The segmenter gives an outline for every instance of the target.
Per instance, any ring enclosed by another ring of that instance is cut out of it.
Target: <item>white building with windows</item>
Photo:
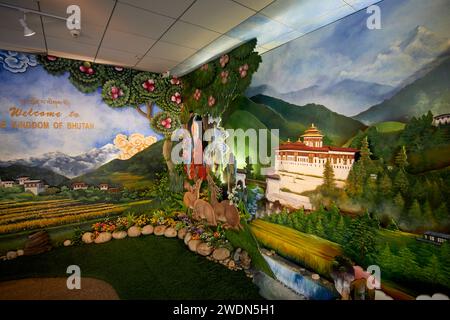
[[[275,152],[275,165],[273,174],[269,175],[267,179],[266,197],[269,201],[273,202],[277,200],[283,205],[295,208],[305,207],[305,209],[310,207],[309,199],[301,194],[302,192],[313,190],[323,183],[323,174],[326,162],[329,161],[333,169],[337,187],[343,187],[354,162],[358,149],[329,146],[323,145],[323,134],[312,124],[296,142],[289,141],[280,145]]]
[[[45,192],[45,188],[44,183],[40,180],[25,180],[23,184],[25,193],[26,192],[28,191],[32,192],[34,195],[38,195],[41,193]]]

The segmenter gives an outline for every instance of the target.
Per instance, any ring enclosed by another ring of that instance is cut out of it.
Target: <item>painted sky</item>
[[[93,130],[17,129],[0,129],[0,161],[38,156],[50,152],[61,152],[72,156],[84,153],[94,148],[100,147],[113,142],[114,137],[119,133],[127,135],[134,133],[141,133],[146,136],[155,135],[146,119],[130,108],[111,108],[102,102],[100,91],[88,94],[80,93],[68,80],[68,73],[61,76],[53,76],[46,73],[42,66],[28,67],[25,73],[13,73],[4,69],[0,63],[0,120],[10,122],[9,109],[12,105],[20,106],[21,99],[33,98],[42,99],[52,98],[57,99],[67,99],[71,103],[70,107],[62,106],[58,108],[65,115],[60,121],[73,121],[67,117],[69,110],[79,112],[78,122],[93,122],[95,126]],[[34,110],[41,110],[56,111],[55,107],[43,105],[45,106],[32,106]],[[22,120],[37,120],[37,118],[25,119]],[[46,117],[41,120],[51,120]],[[31,106],[25,106],[25,110]]]
[[[401,86],[404,80],[432,60],[449,47],[450,23],[448,16],[450,9],[450,1],[446,0],[423,1],[419,0],[386,0],[378,4],[381,10],[381,30],[369,30],[365,24],[369,15],[363,10],[316,31],[299,38],[262,55],[263,61],[252,82],[252,86],[269,85],[280,93],[286,93],[316,86],[322,88],[332,88],[336,84],[347,79],[380,84],[395,87]],[[343,103],[330,99],[326,100],[328,108],[343,114],[352,115],[359,111],[357,106],[348,107]]]

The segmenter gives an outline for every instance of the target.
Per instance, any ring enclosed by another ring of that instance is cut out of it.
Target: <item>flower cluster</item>
[[[160,122],[162,126],[168,129],[172,128],[171,127],[171,125],[172,119],[169,117],[166,118],[161,120]]]
[[[181,85],[181,83],[180,79],[176,78],[178,77],[173,77],[170,81],[171,84],[174,85]]]
[[[199,101],[201,97],[202,92],[201,91],[200,89],[196,89],[194,93],[194,96],[193,96],[195,100]]]
[[[88,74],[86,75],[91,75],[95,74],[95,70],[92,67],[90,63],[90,62],[85,61],[82,65],[79,66],[79,70],[83,73]],[[52,61],[51,59],[50,61]]]
[[[94,232],[99,232],[97,233],[104,232],[113,232],[116,228],[116,224],[112,221],[106,220],[103,222],[98,222],[92,225],[92,228]]]
[[[116,221],[116,230],[123,231],[127,230],[131,225],[126,217],[118,217]]]
[[[247,73],[249,68],[248,64],[245,64],[239,67],[239,73],[241,78],[243,78],[247,76]]]
[[[155,89],[155,83],[154,79],[148,79],[142,83],[142,87],[149,92],[153,92]]]
[[[228,199],[236,206],[238,206],[242,199],[242,189],[240,185],[237,185],[236,187],[232,189],[232,192],[228,194]]]
[[[149,224],[151,220],[147,215],[143,214],[142,214],[134,220],[134,224],[139,227],[142,227]]]
[[[228,82],[229,72],[230,71],[222,71],[220,75],[221,77],[221,82],[222,84],[226,84]]]
[[[207,71],[209,67],[210,66],[206,63],[207,64],[203,64],[200,69],[200,70],[205,71]]]
[[[216,101],[216,100],[213,96],[209,96],[208,101],[208,105],[209,107],[213,107],[215,105]]]
[[[145,136],[139,133],[135,133],[127,137],[126,135],[120,134],[117,135],[114,140],[114,144],[117,148],[121,150],[121,152],[117,158],[121,160],[126,160],[132,157],[139,152],[145,149],[156,142],[157,138],[153,136],[149,136],[145,137]]]
[[[118,98],[123,96],[123,94],[124,94],[122,89],[116,86],[112,86],[114,87],[111,87],[110,95],[113,100],[119,99]]]
[[[181,95],[179,92],[175,92],[171,97],[171,101],[177,104],[180,104],[182,102]]]
[[[220,64],[223,69],[227,64],[229,61],[229,56],[226,54],[222,56],[221,57],[219,61]]]

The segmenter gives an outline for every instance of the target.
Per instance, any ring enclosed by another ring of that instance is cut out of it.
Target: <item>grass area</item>
[[[335,256],[342,255],[341,247],[337,244],[313,235],[303,233],[291,228],[258,219],[252,222],[250,227],[256,238],[260,243],[269,248],[274,250],[281,255],[287,258],[297,262],[315,271],[328,278],[332,262]]]
[[[404,130],[405,126],[405,123],[394,121],[387,121],[385,122],[381,122],[374,125],[377,128],[378,132],[384,133],[393,132]]]
[[[226,230],[226,236],[233,246],[242,248],[247,251],[252,259],[252,264],[258,269],[262,271],[273,278],[275,276],[266,261],[260,253],[258,244],[251,231],[248,225],[245,221],[241,221],[242,226],[245,227],[243,231],[238,232],[231,230]]]
[[[244,272],[231,271],[221,265],[217,264],[189,251],[181,240],[152,236],[116,240],[100,245],[85,245],[65,248],[61,247],[42,255],[21,257],[17,259],[0,263],[0,281],[33,277],[51,277],[56,276],[67,277],[66,270],[68,265],[80,265],[82,277],[91,277],[106,281],[112,285],[121,299],[260,299],[258,288],[246,277]]]

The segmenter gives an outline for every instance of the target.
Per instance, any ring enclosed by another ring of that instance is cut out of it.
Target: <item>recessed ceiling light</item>
[[[24,12],[24,17],[20,19],[19,20],[19,21],[21,25],[24,29],[24,36],[27,37],[32,36],[36,34],[36,32],[29,28],[26,22],[26,15]]]

